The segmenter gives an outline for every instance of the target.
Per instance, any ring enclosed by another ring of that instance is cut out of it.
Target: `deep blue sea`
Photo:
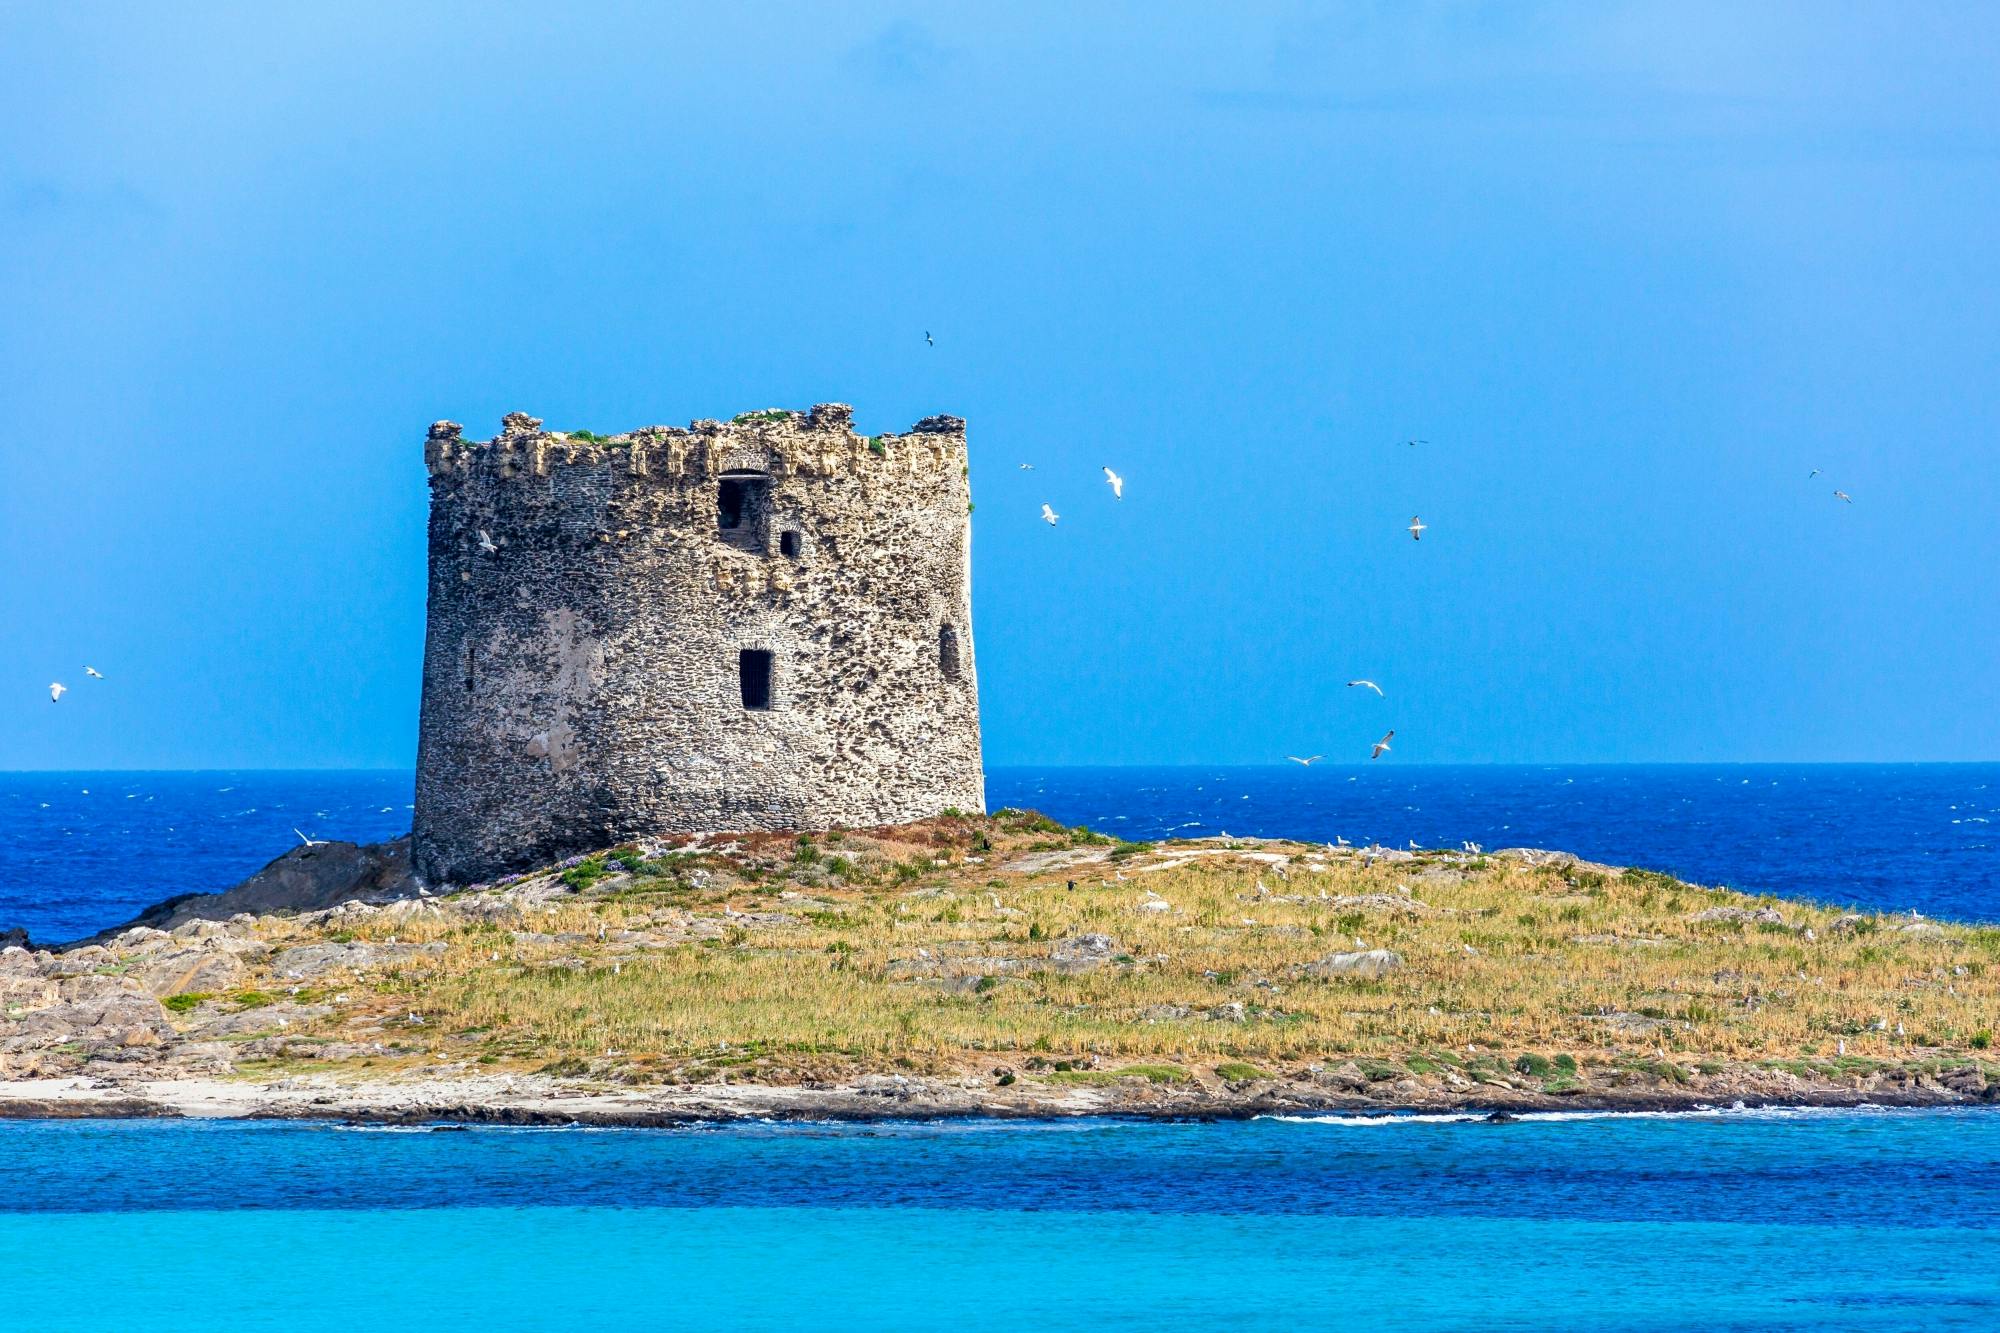
[[[2000,1116],[1970,1112],[1853,1112],[1528,1120],[1514,1124],[1262,1120],[1227,1124],[965,1124],[648,1131],[356,1130],[327,1125],[78,1122],[0,1123],[0,1328],[27,1330],[484,1330],[1040,1329],[1731,1330],[1989,1329],[2000,1316]]]
[[[1132,838],[1229,833],[1422,845],[1542,846],[1667,871],[1698,882],[1960,919],[2000,920],[2000,764],[1847,766],[1391,767],[996,769],[989,774],[989,806],[1023,806]],[[297,842],[299,835],[369,841],[408,831],[413,777],[407,772],[256,772],[0,774],[0,927],[24,925],[37,940],[64,940],[99,930],[168,895],[227,888]]]

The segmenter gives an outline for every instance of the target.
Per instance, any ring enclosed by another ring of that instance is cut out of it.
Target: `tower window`
[[[743,707],[748,710],[766,710],[770,708],[773,659],[773,654],[770,650],[744,649],[739,652],[739,684]]]
[[[958,680],[961,673],[961,662],[958,636],[953,625],[948,622],[941,625],[938,636],[940,666],[944,676],[949,680]]]
[[[781,553],[786,557],[796,559],[801,555],[802,541],[801,534],[793,529],[781,533],[780,544]]]
[[[745,550],[761,553],[765,550],[765,533],[770,504],[770,478],[767,474],[752,472],[731,472],[719,478],[717,494],[718,533],[723,541]]]
[[[464,679],[465,687],[468,693],[474,692],[476,688],[475,655],[475,645],[468,641],[466,645]]]

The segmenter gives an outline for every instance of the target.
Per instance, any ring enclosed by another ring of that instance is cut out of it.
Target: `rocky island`
[[[1991,1028],[2000,1009],[2000,930],[1753,897],[1543,851],[1389,850],[1242,838],[1126,843],[1015,810],[848,831],[662,835],[444,894],[410,875],[407,843],[296,848],[236,890],[163,902],[126,928],[62,948],[0,950],[0,1115],[253,1116],[428,1122],[667,1124],[725,1119],[1124,1115],[1214,1117],[1286,1112],[1436,1112],[1993,1102],[2000,1092]]]

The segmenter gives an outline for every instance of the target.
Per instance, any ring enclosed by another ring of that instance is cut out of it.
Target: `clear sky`
[[[407,766],[413,759],[423,620],[424,427],[447,416],[483,438],[509,409],[597,432],[843,399],[871,431],[950,411],[972,422],[976,640],[989,763],[1263,762],[1315,751],[1348,761],[1393,725],[1396,762],[1992,759],[2000,755],[2000,6],[1973,4],[518,5],[0,4],[0,767]],[[1129,483],[1114,503],[1098,469],[1110,463]]]

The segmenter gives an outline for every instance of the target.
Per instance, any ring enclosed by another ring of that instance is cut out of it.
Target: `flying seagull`
[[[317,840],[310,838],[301,831],[295,826],[293,830],[307,848],[326,845],[325,840]]]
[[[1414,515],[1407,530],[1411,533],[1413,540],[1420,540],[1422,531],[1427,530],[1427,525],[1422,524],[1419,517]]]
[[[1422,444],[1427,444],[1429,440],[1420,438],[1411,438],[1406,441],[1408,445],[1413,447]]]
[[[1845,492],[1837,489],[1834,493],[1835,498],[1843,502],[1852,503],[1851,496]]]
[[[481,529],[478,534],[479,547],[482,552],[489,554],[496,554],[498,550],[487,530]]]
[[[1380,697],[1385,697],[1380,687],[1374,681],[1363,679],[1346,681],[1347,688],[1364,687],[1374,691]]]
[[[1821,470],[1816,468],[1809,473],[1809,480],[1818,476],[1821,474]]]
[[[1125,480],[1106,465],[1102,470],[1108,483],[1113,490],[1115,499],[1122,499],[1122,488]]]
[[[103,673],[100,672],[93,667],[86,665],[85,669],[87,677],[98,679],[104,679]]]
[[[1375,743],[1372,748],[1370,758],[1377,759],[1381,754],[1390,750],[1390,742],[1395,733],[1393,729],[1386,733],[1382,739]]]
[[[51,701],[55,702],[59,701],[61,695],[67,691],[67,687],[59,682],[50,683],[49,689]]]
[[[1045,502],[1041,507],[1041,516],[1044,521],[1053,526],[1057,523],[1060,516]]]
[[[1024,462],[1018,465],[1021,470],[1033,470],[1034,464]]]
[[[1302,757],[1291,755],[1286,757],[1291,761],[1307,767],[1322,758],[1323,756],[1317,754],[1307,757]]]
[[[928,329],[925,333],[925,337],[927,346],[934,346],[934,341],[930,332]]]

